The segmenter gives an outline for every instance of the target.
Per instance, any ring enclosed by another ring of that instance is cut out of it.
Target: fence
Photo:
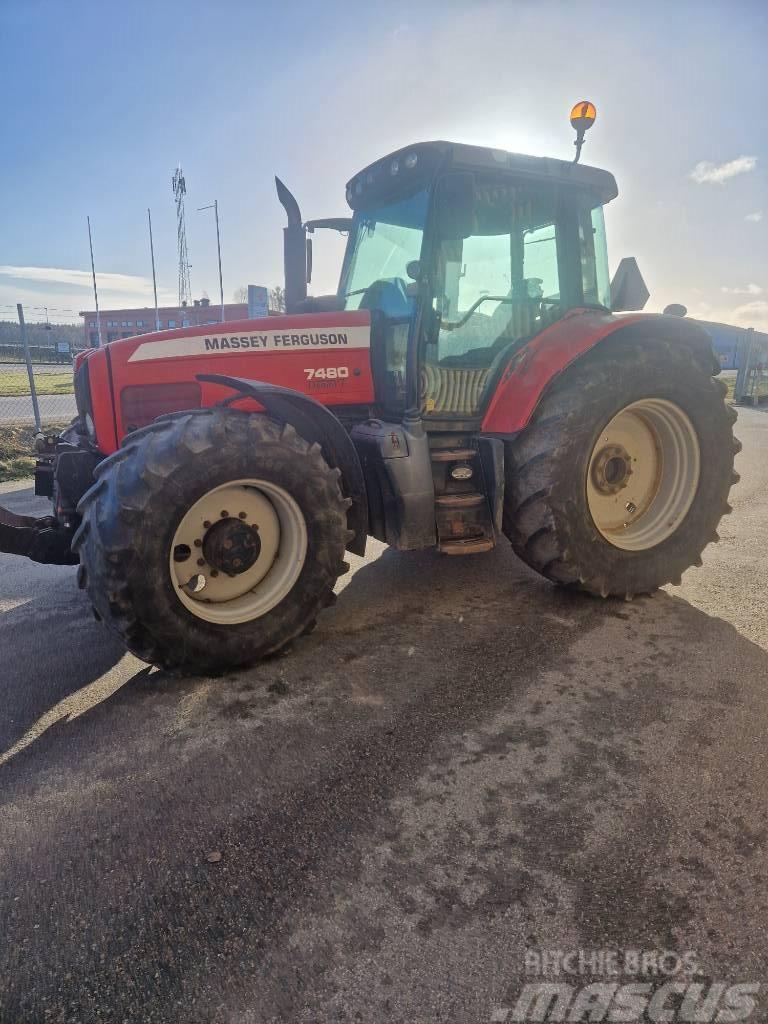
[[[768,335],[748,329],[740,339],[737,354],[737,373],[734,398],[737,402],[757,405],[768,402]]]
[[[0,308],[0,437],[20,432],[32,434],[37,430],[65,426],[75,415],[72,363],[81,332],[76,323],[77,315],[73,310],[53,311],[55,317],[70,322],[50,323],[48,310],[44,307],[25,309],[19,305],[12,320],[10,307]]]

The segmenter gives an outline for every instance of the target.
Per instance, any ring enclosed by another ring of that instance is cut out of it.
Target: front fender
[[[354,537],[347,545],[348,551],[364,556],[368,529],[368,504],[364,478],[357,451],[345,428],[329,409],[301,392],[259,381],[216,374],[199,374],[196,380],[222,385],[258,402],[273,420],[282,423],[290,423],[307,442],[320,444],[326,462],[332,467],[341,470],[344,494],[353,501],[347,513],[349,527],[354,533]]]
[[[542,397],[554,380],[569,366],[597,345],[614,341],[652,336],[676,341],[693,347],[713,373],[720,372],[713,355],[711,338],[703,328],[695,322],[663,314],[636,314],[620,316],[598,310],[575,309],[544,330],[511,356],[487,408],[481,427],[483,433],[502,435],[514,434],[526,427]]]

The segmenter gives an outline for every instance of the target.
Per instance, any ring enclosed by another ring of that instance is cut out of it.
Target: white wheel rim
[[[700,476],[700,448],[696,432],[687,414],[677,405],[669,400],[648,398],[629,404],[612,418],[602,431],[590,457],[586,485],[589,511],[600,534],[615,547],[631,551],[647,550],[660,544],[674,533],[688,512],[695,497]]]
[[[259,618],[276,606],[293,588],[304,565],[307,548],[307,528],[302,512],[294,498],[284,489],[269,481],[254,479],[232,481],[208,491],[187,510],[177,527],[170,546],[169,565],[171,580],[181,603],[195,616],[207,622],[223,625],[236,625]],[[207,557],[211,528],[224,521],[233,529],[241,524],[257,533],[259,548],[254,562],[245,569],[238,568],[233,576],[223,571]]]

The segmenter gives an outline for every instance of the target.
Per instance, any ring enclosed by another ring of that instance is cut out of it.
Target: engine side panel
[[[113,342],[104,351],[108,361],[114,410],[114,423],[111,427],[104,412],[95,420],[99,449],[107,455],[116,449],[128,429],[142,426],[133,410],[144,409],[149,417],[194,406],[209,407],[232,395],[231,390],[219,384],[196,381],[199,374],[217,374],[259,380],[299,391],[328,406],[365,405],[374,402],[374,386],[370,355],[370,316],[367,310],[266,318],[206,325],[159,332]],[[163,405],[165,399],[173,405],[174,395],[178,396],[176,409]],[[143,406],[140,401],[143,392],[148,398]],[[100,386],[93,386],[94,400]]]

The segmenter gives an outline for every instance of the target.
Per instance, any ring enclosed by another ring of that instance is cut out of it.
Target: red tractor
[[[523,560],[553,582],[604,597],[644,594],[679,578],[712,540],[727,505],[737,444],[709,336],[696,324],[673,316],[615,313],[643,307],[648,295],[634,260],[625,260],[610,283],[602,207],[618,195],[609,172],[570,162],[442,141],[407,146],[363,169],[346,186],[352,217],[303,223],[295,200],[278,180],[278,193],[289,218],[284,238],[286,315],[158,332],[115,342],[79,355],[74,372],[78,417],[64,433],[41,444],[35,490],[53,499],[54,515],[37,521],[0,510],[0,548],[44,562],[79,563],[78,576],[96,611],[136,656],[154,664],[206,673],[251,663],[310,630],[347,566],[344,550],[363,555],[368,534],[402,550],[435,548],[451,556],[487,552],[505,535]],[[349,232],[337,294],[307,298],[312,233],[323,226]]]

